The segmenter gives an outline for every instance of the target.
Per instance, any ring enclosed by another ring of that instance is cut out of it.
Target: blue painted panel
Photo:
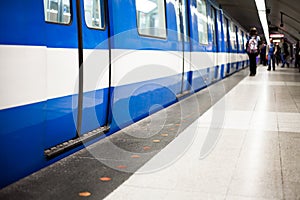
[[[44,110],[46,103],[44,102],[39,102],[41,103],[32,104],[10,108],[2,110],[0,110],[0,119],[1,123],[0,130],[0,137],[2,137],[18,130],[35,125],[43,123],[46,118],[46,116]],[[0,140],[2,143],[3,141],[4,140]]]
[[[0,34],[0,44],[9,44],[32,45],[44,45],[45,36],[44,31],[45,24],[44,19],[44,12],[43,1],[27,0],[19,0],[9,1],[1,1],[0,6],[0,25],[1,29]]]
[[[197,91],[198,91],[203,88],[207,87],[209,78],[208,69],[202,69],[200,70],[191,72],[193,73],[192,76],[192,90],[196,92]]]
[[[78,37],[77,30],[76,25],[75,27],[76,22],[73,22],[70,26],[56,24],[48,23],[46,25],[46,45],[47,47],[60,48],[78,48]]]
[[[132,84],[124,86],[119,86],[114,88],[113,97],[114,98],[112,112],[112,117],[113,121],[111,125],[112,131],[115,131],[141,119],[149,115],[150,113],[163,108],[177,101],[176,96],[180,91],[181,78],[181,74],[174,76],[148,81],[137,83]]]
[[[46,27],[45,31],[46,37],[46,46],[48,47],[61,48],[78,48],[78,36],[77,23],[76,4],[76,0],[71,0],[72,4],[71,9],[71,13],[72,17],[71,18],[71,22],[69,25],[65,25],[52,23],[45,22],[45,27]]]
[[[63,97],[47,100],[47,105],[45,109],[47,116],[47,127],[45,137],[45,149],[49,148],[63,142],[70,140],[76,136],[76,132],[77,110],[77,105],[78,95],[71,95],[69,96]]]
[[[108,49],[108,36],[107,25],[106,25],[104,30],[88,28],[85,19],[84,8],[84,4],[83,0],[81,2],[81,9],[82,17],[81,15],[82,21],[82,25],[83,43],[83,48],[86,49]]]
[[[0,188],[1,188],[41,168],[43,164],[44,160],[43,145],[44,140],[42,132],[46,129],[44,124],[38,124],[36,125],[30,126],[10,133],[5,135],[1,135],[0,156],[1,160],[0,171]]]
[[[175,16],[174,7],[172,3],[168,3],[166,6],[167,9],[166,14],[166,18],[167,34],[167,38],[156,38],[147,36],[143,36],[138,33],[137,26],[136,9],[134,0],[115,0],[113,5],[110,10],[111,16],[110,20],[112,25],[111,30],[113,36],[112,39],[112,48],[117,49],[128,49],[145,50],[149,49],[162,50],[170,50],[175,51],[180,50],[180,44],[177,40],[177,36],[175,20]],[[126,19],[126,23],[124,23],[124,19]]]
[[[189,71],[187,72],[185,72],[183,76],[184,80],[183,78],[183,91],[186,91],[191,89],[192,75],[193,74]]]
[[[83,94],[83,102],[82,121],[82,125],[81,134],[83,134],[100,127],[105,125],[106,121],[108,93],[108,88],[89,92]]]
[[[46,118],[44,110],[45,102],[38,103],[1,110],[0,115],[1,124],[0,129],[0,156],[1,160],[0,169],[0,188],[38,169],[44,157],[43,152],[44,136],[43,134],[46,128],[45,119]]]
[[[216,81],[219,77],[219,69],[220,67],[219,66],[215,66],[214,69],[215,70],[214,73],[214,79],[216,79]]]
[[[225,66],[227,66],[223,64],[219,67],[221,68],[220,71],[220,75],[221,77],[219,78],[223,79],[225,76],[225,69],[226,71]]]
[[[231,72],[230,68],[231,64],[229,62],[226,66],[226,74],[230,74]]]

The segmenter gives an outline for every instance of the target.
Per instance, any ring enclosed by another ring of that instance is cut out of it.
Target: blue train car
[[[0,34],[0,80],[1,84],[0,115],[1,124],[0,131],[0,157],[1,161],[0,172],[0,187],[3,187],[83,148],[85,143],[92,143],[176,102],[184,95],[193,93],[247,66],[248,59],[243,49],[247,32],[228,17],[216,3],[205,0],[46,0],[16,0],[0,2],[0,25],[2,30]]]

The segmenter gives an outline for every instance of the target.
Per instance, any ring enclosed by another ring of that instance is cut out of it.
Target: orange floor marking
[[[150,150],[152,148],[149,146],[144,146],[143,149],[146,150]]]
[[[140,156],[138,155],[132,155],[131,158],[140,158]]]
[[[124,165],[120,165],[118,166],[117,167],[117,168],[122,169],[124,169],[128,167]]]
[[[112,181],[111,180],[111,178],[109,177],[101,177],[100,180],[104,182]]]
[[[81,192],[80,191],[79,196],[83,197],[87,197],[91,195],[91,193],[89,192]]]

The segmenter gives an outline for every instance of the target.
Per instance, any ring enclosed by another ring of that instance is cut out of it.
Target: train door
[[[217,79],[218,77],[218,72],[219,68],[218,63],[218,57],[217,53],[219,52],[218,35],[217,33],[218,31],[217,26],[218,28],[217,24],[216,9],[212,6],[211,5],[211,10],[210,14],[211,20],[210,24],[211,28],[212,38],[212,48],[213,54],[212,59],[213,64],[211,69],[210,78],[211,76],[210,80],[213,81]]]
[[[232,21],[231,26],[232,33],[231,37],[233,38],[231,38],[232,46],[231,44],[232,49],[231,49],[234,54],[233,53],[232,59],[232,63],[231,68],[232,66],[232,72],[233,72],[237,71],[238,67],[238,61],[237,63],[238,57],[238,47],[237,42],[238,36],[237,27]]]
[[[228,41],[227,34],[227,30],[225,16],[223,14],[222,10],[220,10],[220,29],[221,33],[220,33],[222,40],[221,39],[220,52],[221,52],[219,62],[221,63],[220,68],[220,77],[221,79],[225,77],[226,76],[227,64],[227,52],[228,46],[227,39]]]
[[[245,48],[246,50],[246,45],[248,36],[247,36],[246,32],[244,32],[243,41],[244,47],[243,45],[244,51],[243,50],[245,62],[245,66],[246,68],[249,64],[249,58],[247,54],[246,55],[246,51]]]
[[[101,77],[104,71],[105,66],[109,66],[109,49],[108,38],[109,34],[106,17],[104,0],[44,0],[45,16],[46,43],[47,49],[47,84],[48,90],[47,109],[47,128],[45,138],[45,153],[46,157],[51,157],[56,156],[72,148],[82,144],[81,135],[97,128],[106,126],[107,120],[107,114],[109,94],[109,78]]]
[[[225,71],[225,75],[228,75],[230,72],[231,54],[230,56],[230,45],[229,28],[229,22],[228,18],[224,17],[224,21],[223,25],[224,35],[225,48],[226,58],[225,70],[223,71]]]
[[[190,41],[189,32],[189,24],[188,15],[187,0],[177,0],[176,3],[177,11],[176,9],[177,15],[177,23],[178,41],[182,44],[181,48],[182,54],[181,52],[182,62],[182,66],[181,85],[180,94],[177,96],[181,96],[187,94],[189,91],[192,78],[191,67],[190,61],[191,61]]]
[[[82,101],[82,109],[79,108],[78,117],[78,130],[80,130],[80,134],[84,134],[100,127],[107,128],[108,124],[108,102],[110,94],[109,74],[110,52],[109,30],[110,26],[107,22],[109,22],[107,12],[108,14],[108,7],[106,10],[106,2],[103,0],[81,0],[81,11],[82,15],[81,20],[81,25],[82,29],[78,28],[79,36],[81,33],[82,43],[82,50],[83,62],[81,67],[79,83],[82,84],[82,87],[79,86],[79,101]],[[82,113],[80,113],[81,109]]]
[[[239,28],[238,29],[238,50],[239,48],[238,53],[239,53],[238,56],[239,68],[244,68],[243,54],[242,54],[244,50],[244,46],[243,39],[244,32]]]
[[[230,71],[229,73],[231,74],[235,72],[237,68],[237,29],[235,25],[232,21],[229,22],[229,26],[230,44]]]

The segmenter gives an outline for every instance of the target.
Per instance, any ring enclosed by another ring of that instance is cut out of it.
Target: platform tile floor
[[[300,74],[296,68],[278,68],[274,71],[267,71],[265,66],[259,66],[257,75],[253,77],[248,76],[244,79],[212,107],[186,129],[159,153],[156,155],[126,181],[104,199],[109,200],[151,200],[155,199],[176,200],[224,199],[233,200],[274,200],[278,199],[300,200]]]

